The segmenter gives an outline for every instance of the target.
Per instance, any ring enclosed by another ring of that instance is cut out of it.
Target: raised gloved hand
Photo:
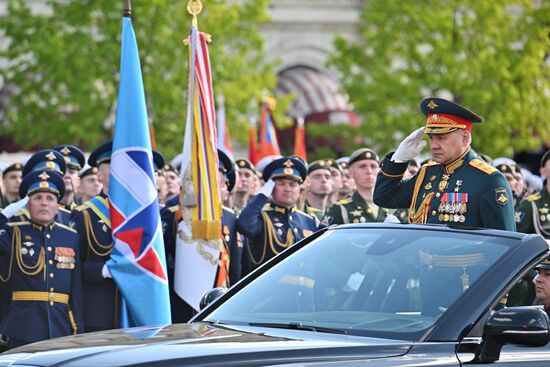
[[[275,182],[271,179],[269,179],[259,191],[259,192],[257,193],[262,194],[268,197],[270,196],[275,186]]]
[[[388,223],[401,223],[401,222],[395,215],[391,214],[390,214],[386,216],[383,222]]]
[[[421,153],[427,142],[423,140],[425,128],[421,127],[413,132],[402,141],[393,155],[391,161],[398,163],[402,163],[407,162],[413,159]]]
[[[10,218],[28,203],[29,199],[27,195],[25,197],[15,202],[10,204],[5,208],[1,210],[1,214],[5,216],[7,220],[8,219]]]

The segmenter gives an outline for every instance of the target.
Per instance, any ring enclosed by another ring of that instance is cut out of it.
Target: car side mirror
[[[200,310],[202,310],[226,293],[228,289],[223,287],[217,287],[219,288],[214,288],[205,293],[203,297],[201,299],[199,304]]]
[[[536,307],[511,307],[502,309],[492,314],[485,324],[482,338],[483,340],[476,358],[479,362],[493,362],[499,359],[502,346],[508,344],[533,347],[539,347],[547,345],[550,340],[549,327],[549,318],[545,311]]]

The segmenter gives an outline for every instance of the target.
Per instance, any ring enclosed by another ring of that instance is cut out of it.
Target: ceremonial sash
[[[99,217],[111,228],[109,203],[107,199],[100,196],[97,196],[84,203],[87,206]]]

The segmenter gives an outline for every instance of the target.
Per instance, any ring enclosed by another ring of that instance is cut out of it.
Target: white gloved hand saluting
[[[258,193],[261,194],[266,195],[264,196],[269,197],[271,194],[275,186],[275,182],[271,179],[269,179],[259,191]]]
[[[1,214],[5,216],[7,220],[8,219],[10,218],[28,203],[29,199],[27,195],[25,197],[15,202],[10,204],[5,208],[1,210]]]
[[[402,163],[407,162],[413,159],[421,153],[427,142],[423,140],[425,128],[421,127],[413,132],[402,141],[393,155],[391,161],[398,163]]]

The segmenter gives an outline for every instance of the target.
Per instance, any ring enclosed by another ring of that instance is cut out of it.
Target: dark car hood
[[[192,325],[178,324],[163,327],[135,328],[78,335],[41,342],[10,350],[0,356],[0,366],[18,365],[33,366],[157,366],[183,365],[218,366],[252,366],[344,360],[350,360],[391,357],[405,354],[413,343],[400,341],[303,331],[244,327],[238,329],[197,323]]]

